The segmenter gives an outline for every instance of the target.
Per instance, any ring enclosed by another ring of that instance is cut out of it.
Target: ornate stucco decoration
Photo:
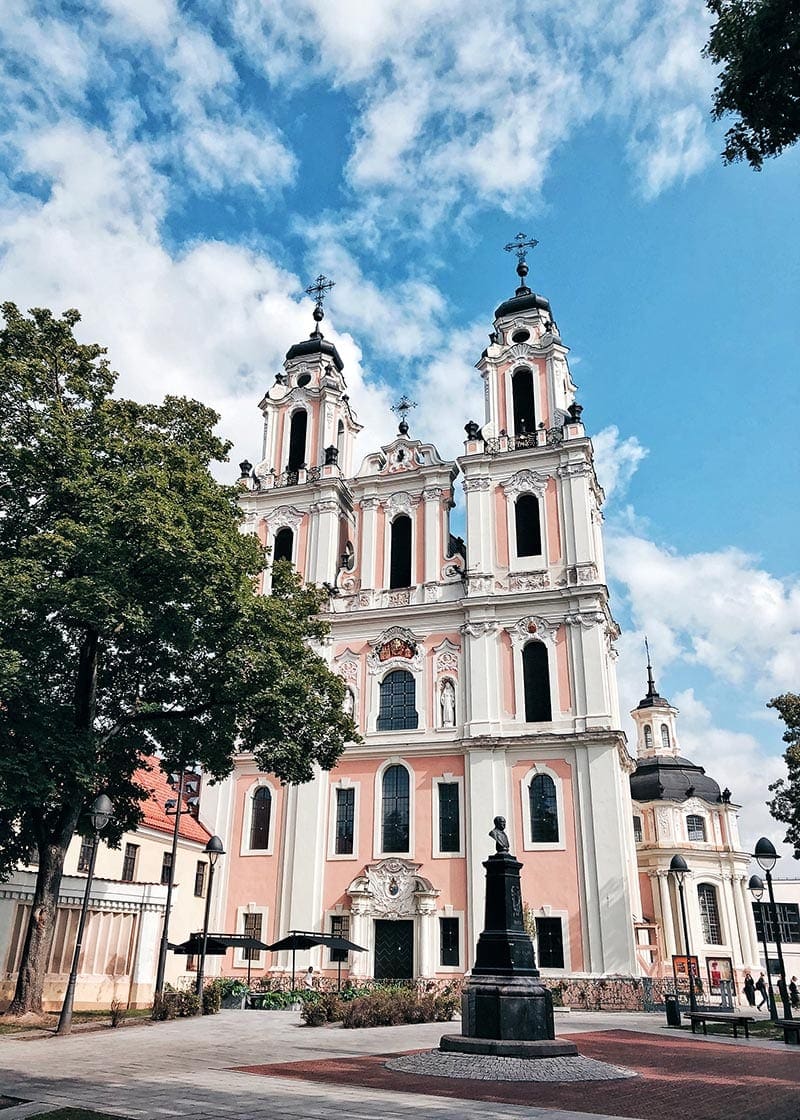
[[[412,518],[415,507],[419,504],[419,498],[403,491],[392,494],[383,504],[391,517],[399,513],[403,513]]]
[[[353,902],[352,907],[354,911],[390,919],[409,917],[435,909],[435,900],[439,893],[429,880],[418,874],[421,865],[405,859],[390,857],[366,866],[364,873],[353,880],[347,890]]]
[[[599,611],[583,611],[573,612],[566,615],[564,621],[569,625],[580,626],[584,629],[589,629],[594,626],[603,625],[607,622],[606,616],[603,612]]]
[[[494,632],[498,629],[498,623],[494,620],[482,620],[478,621],[471,621],[464,624],[460,627],[460,633],[473,637],[478,637],[482,635]]]
[[[491,488],[493,484],[491,479],[483,477],[471,479],[463,479],[463,488],[465,492],[478,491],[487,491]]]
[[[523,573],[512,575],[509,579],[509,590],[514,591],[523,591],[542,590],[550,587],[550,576],[548,571],[540,571],[539,572]]]
[[[459,676],[460,648],[446,638],[434,650],[436,676],[446,675]]]
[[[343,653],[334,659],[333,664],[334,671],[346,681],[349,685],[354,686],[357,682],[359,674],[359,659],[357,655],[348,650]]]
[[[526,469],[517,472],[508,479],[500,483],[508,498],[515,498],[519,493],[531,492],[541,495],[545,490],[550,475]]]
[[[505,628],[509,634],[514,647],[519,648],[532,639],[550,643],[554,637],[556,625],[538,616],[528,616]]]
[[[283,505],[278,507],[269,514],[267,518],[269,525],[273,532],[282,527],[289,527],[295,532],[303,520],[304,513],[295,507],[287,505]]]
[[[415,672],[421,672],[423,665],[423,654],[420,642],[410,630],[402,627],[392,627],[382,633],[372,647],[367,659],[368,670],[371,676],[388,669],[405,668]]]

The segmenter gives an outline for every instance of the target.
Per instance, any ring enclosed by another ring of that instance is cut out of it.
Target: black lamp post
[[[685,860],[681,855],[677,854],[672,857],[669,869],[669,873],[675,876],[678,886],[685,949],[687,958],[687,968],[689,976],[689,994],[690,1012],[694,1013],[698,1010],[695,991],[695,980],[692,970],[692,956],[689,938],[684,893],[684,881],[689,869]]]
[[[196,983],[196,992],[201,1001],[199,1013],[202,1013],[202,996],[204,980],[205,963],[207,948],[209,917],[215,867],[217,861],[220,856],[225,854],[222,840],[219,836],[215,835],[209,839],[204,850],[208,857],[210,870],[205,909],[201,953],[198,968]]]
[[[755,900],[759,903],[762,931],[762,941],[764,952],[768,987],[770,1016],[773,1020],[778,1018],[769,965],[769,960],[767,944],[767,930],[765,910],[762,900],[764,889],[764,883],[760,876],[753,874],[750,878],[748,887]]]
[[[186,782],[186,766],[182,763],[178,774],[170,776],[170,784],[174,790],[177,786],[175,799],[168,800],[165,805],[166,814],[175,814],[175,820],[172,837],[171,858],[167,888],[167,893],[155,985],[155,995],[159,997],[163,993],[168,945],[169,925],[171,913],[181,816],[184,811],[184,792],[197,794],[198,784],[192,781]],[[189,797],[189,810],[192,814],[192,803],[198,804],[198,797]]]
[[[87,875],[86,883],[77,931],[75,948],[67,986],[57,1028],[56,1034],[62,1036],[69,1035],[71,1028],[74,998],[78,967],[86,921],[90,892],[93,879],[100,834],[113,816],[113,804],[105,794],[101,794],[93,801],[89,814],[94,834]]]
[[[779,988],[784,1010],[784,1018],[792,1020],[791,1003],[789,997],[780,934],[778,914],[774,896],[771,871],[779,857],[774,845],[768,838],[762,837],[757,842],[754,855],[761,869],[765,872],[776,948],[778,958],[780,978]]]

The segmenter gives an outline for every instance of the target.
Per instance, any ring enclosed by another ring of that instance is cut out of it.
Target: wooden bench
[[[695,1033],[697,1023],[701,1023],[703,1027],[703,1034],[707,1035],[707,1022],[727,1024],[732,1027],[734,1038],[738,1038],[738,1029],[741,1025],[744,1029],[745,1038],[749,1039],[749,1024],[755,1021],[755,1017],[728,1013],[704,1012],[689,1012],[688,1017],[691,1023],[692,1034]]]
[[[800,1019],[794,1019],[790,1020],[782,1019],[776,1019],[776,1025],[782,1028],[784,1033],[784,1042],[788,1045],[796,1045],[800,1046]]]

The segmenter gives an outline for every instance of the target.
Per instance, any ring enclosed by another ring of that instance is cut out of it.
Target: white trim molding
[[[265,906],[258,906],[255,902],[251,902],[246,905],[237,907],[236,916],[235,933],[245,933],[245,917],[257,913],[262,916],[260,940],[266,941],[268,937],[268,926],[269,908]],[[258,950],[256,957],[249,962],[245,959],[244,950],[240,947],[235,947],[233,955],[233,968],[247,969],[249,964],[251,969],[262,969],[266,966],[263,957],[266,950]]]
[[[465,814],[466,810],[464,792],[464,778],[449,772],[433,778],[431,803],[432,809],[432,859],[444,859],[463,858],[465,854]],[[445,784],[455,784],[458,788],[458,804],[459,846],[457,851],[442,851],[440,847],[439,792],[439,787]]]
[[[435,937],[436,941],[435,954],[435,970],[437,974],[462,974],[466,973],[465,943],[466,921],[465,912],[460,910],[454,910],[451,904],[447,904],[435,912],[437,917]],[[455,966],[442,965],[441,960],[441,928],[439,919],[446,918],[456,919],[459,924],[459,936],[458,941],[459,963]]]
[[[328,861],[353,861],[358,859],[359,831],[359,816],[361,804],[360,787],[360,782],[354,782],[346,775],[330,785],[329,802],[328,853]],[[336,841],[338,790],[354,789],[353,852],[350,854],[340,854],[336,852]]]
[[[242,828],[240,840],[240,856],[270,856],[274,854],[274,844],[277,809],[277,791],[273,784],[265,777],[261,776],[249,786],[244,795],[242,818]],[[269,789],[271,800],[267,847],[263,849],[251,849],[250,844],[250,837],[252,822],[252,814],[253,796],[256,790],[261,787],[265,787]]]
[[[523,851],[566,851],[565,824],[563,797],[563,779],[545,763],[535,762],[520,781],[520,791],[523,833]],[[559,840],[555,842],[533,842],[532,835],[529,788],[534,776],[545,775],[552,779],[555,786]]]
[[[375,772],[373,802],[373,859],[400,859],[413,857],[415,842],[415,812],[416,808],[415,785],[415,772],[409,762],[397,755],[393,755],[382,762]],[[383,803],[382,790],[383,776],[387,769],[394,765],[403,766],[408,771],[409,779],[409,845],[407,851],[397,852],[385,852],[382,847]]]

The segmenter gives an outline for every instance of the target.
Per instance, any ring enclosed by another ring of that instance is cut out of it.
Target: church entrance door
[[[374,979],[411,979],[413,975],[413,963],[414,922],[410,920],[375,920],[375,956]]]

